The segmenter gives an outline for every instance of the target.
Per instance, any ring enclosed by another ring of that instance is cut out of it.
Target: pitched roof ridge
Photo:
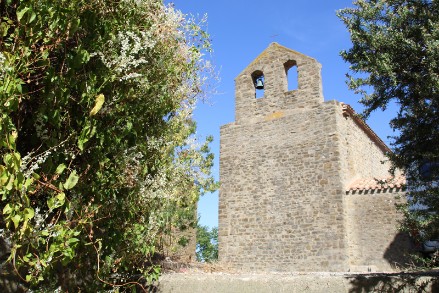
[[[279,44],[280,43],[274,42],[272,42],[267,49],[272,46],[275,46],[283,49],[301,56],[311,59],[316,60],[316,59],[307,55],[297,51],[284,46]]]
[[[299,55],[305,58],[311,59],[315,61],[317,61],[317,60],[311,57],[299,52],[281,45],[276,42],[271,42],[268,47],[265,49],[252,61],[236,76],[238,76],[242,75],[247,69],[255,64],[274,47],[279,48],[286,51]]]

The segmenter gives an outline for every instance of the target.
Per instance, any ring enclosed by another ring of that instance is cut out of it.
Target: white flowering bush
[[[77,0],[29,1],[3,1],[0,5],[0,181],[0,238],[9,244],[8,258],[9,268],[34,291],[94,291],[127,289],[136,286],[144,289],[155,280],[160,272],[159,261],[163,254],[162,239],[172,231],[196,226],[195,212],[196,202],[202,193],[217,188],[210,173],[213,157],[208,147],[211,138],[198,143],[192,113],[197,101],[204,98],[213,69],[204,54],[210,50],[209,38],[202,29],[204,18],[198,22],[159,0],[101,0],[83,1]]]

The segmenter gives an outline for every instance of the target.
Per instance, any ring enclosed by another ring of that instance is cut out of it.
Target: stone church
[[[235,78],[236,94],[235,122],[221,127],[219,218],[219,260],[233,268],[249,271],[395,271],[406,263],[405,254],[410,246],[408,237],[397,231],[398,214],[395,208],[395,202],[403,200],[405,179],[399,175],[392,179],[388,174],[389,166],[384,155],[390,150],[365,122],[358,117],[349,105],[336,101],[324,101],[322,90],[321,65],[314,59],[275,43],[273,43]],[[298,88],[289,90],[287,75],[297,69]],[[257,91],[263,91],[263,95],[257,99]]]

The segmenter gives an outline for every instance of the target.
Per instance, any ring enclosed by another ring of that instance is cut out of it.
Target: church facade
[[[410,244],[407,236],[397,232],[398,214],[395,207],[396,202],[404,200],[404,177],[389,178],[385,154],[390,150],[349,105],[336,101],[324,101],[320,71],[322,66],[314,59],[275,43],[273,43],[235,78],[236,121],[221,127],[219,218],[219,260],[234,268],[249,271],[393,271],[404,265]],[[288,76],[297,69],[297,88],[289,90]],[[257,99],[258,88],[263,88],[263,95]]]

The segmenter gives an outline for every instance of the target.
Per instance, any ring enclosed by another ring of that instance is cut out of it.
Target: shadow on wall
[[[439,272],[431,272],[429,273],[405,273],[383,274],[353,275],[345,278],[349,279],[350,285],[349,293],[376,292],[439,292]]]
[[[439,271],[429,271],[431,272],[391,273],[375,273],[369,274],[353,275],[346,277],[350,284],[349,293],[372,292],[439,292]],[[409,267],[412,262],[410,254],[415,253],[415,248],[413,242],[407,233],[399,232],[394,238],[386,250],[383,257],[395,270],[402,270]]]
[[[410,237],[407,233],[399,232],[394,238],[384,253],[383,257],[392,267],[396,271],[409,267],[411,261],[410,254],[415,252],[414,246],[413,242]]]

